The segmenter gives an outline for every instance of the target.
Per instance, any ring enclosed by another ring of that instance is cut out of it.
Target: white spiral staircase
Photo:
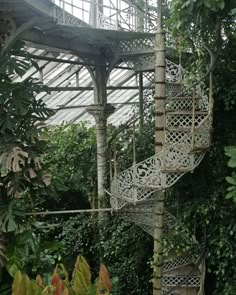
[[[113,209],[121,211],[124,218],[137,224],[150,234],[153,235],[154,230],[153,205],[154,192],[167,189],[174,185],[185,173],[192,172],[201,162],[211,142],[212,117],[213,107],[211,71],[209,88],[205,87],[202,81],[193,83],[191,87],[185,86],[185,79],[180,79],[180,68],[169,61],[167,61],[166,79],[167,83],[167,94],[165,106],[165,123],[164,127],[165,141],[163,151],[139,163],[133,163],[132,167],[120,173],[115,173],[111,183],[111,195],[110,202]],[[187,253],[179,257],[170,255],[165,261],[163,272],[163,294],[171,294],[175,295],[180,294],[203,294],[204,270],[204,258],[197,266],[192,256]],[[166,212],[166,227],[175,222],[175,218]]]

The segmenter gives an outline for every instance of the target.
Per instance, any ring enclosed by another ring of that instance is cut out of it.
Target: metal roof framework
[[[90,105],[94,104],[94,93],[93,82],[90,74],[85,65],[76,63],[80,59],[76,56],[71,54],[63,53],[56,54],[43,49],[29,47],[27,52],[36,59],[39,68],[32,67],[23,77],[16,76],[13,81],[18,82],[30,78],[37,79],[47,86],[50,92],[43,92],[37,95],[37,99],[42,99],[48,107],[57,112],[48,120],[48,125],[55,125],[63,123],[78,123],[82,121],[86,121],[93,124],[94,120],[91,115],[87,113],[86,108]],[[129,119],[137,109],[139,102],[139,91],[138,74],[133,71],[126,63],[122,63],[111,71],[107,84],[107,103],[114,105],[116,109],[114,113],[109,118],[107,122],[113,125],[117,125],[123,123]],[[144,88],[151,88],[151,82],[144,75],[143,80]],[[56,59],[60,60],[64,62],[57,62]],[[46,58],[49,60],[44,60]]]
[[[103,67],[107,73],[106,89],[107,95],[105,103],[115,105],[115,111],[108,119],[108,123],[117,125],[126,122],[139,105],[139,100],[146,88],[152,88],[152,80],[147,74],[154,69],[154,34],[148,32],[155,27],[154,19],[156,19],[157,9],[150,0],[25,0],[0,0],[0,13],[8,15],[14,19],[14,25],[5,15],[5,18],[15,30],[10,31],[4,46],[9,46],[14,40],[19,38],[25,41],[30,55],[38,64],[37,68],[33,67],[22,77],[15,76],[14,81],[20,81],[30,77],[37,79],[47,86],[50,93],[43,92],[37,95],[37,99],[42,99],[48,107],[55,110],[56,114],[48,120],[48,124],[53,125],[64,122],[77,123],[84,121],[94,122],[94,118],[86,112],[86,106],[104,103],[96,101],[96,88],[99,88],[94,78],[97,68]],[[142,81],[142,90],[140,86],[140,74]],[[2,33],[0,28],[0,37]]]
[[[37,99],[42,99],[48,107],[56,111],[55,115],[48,120],[48,124],[53,125],[59,124],[64,122],[77,123],[81,121],[94,122],[94,118],[85,110],[87,106],[94,104],[94,83],[91,74],[98,62],[102,51],[110,59],[116,60],[107,82],[107,103],[115,106],[115,112],[108,118],[108,123],[116,125],[123,123],[131,117],[139,104],[139,74],[133,69],[133,65],[130,61],[130,48],[124,46],[124,42],[130,43],[137,55],[137,48],[136,39],[147,40],[149,45],[153,43],[153,34],[146,33],[148,22],[153,26],[150,22],[150,7],[149,0],[145,0],[145,5],[140,8],[136,2],[125,0],[104,0],[101,8],[101,2],[90,0],[0,0],[0,12],[12,14],[16,21],[16,27],[28,24],[30,29],[19,32],[19,36],[26,42],[28,52],[38,65],[37,69],[33,66],[23,77],[15,76],[14,81],[26,80],[30,77],[38,80],[48,87],[49,93],[43,92],[37,95]],[[143,88],[151,88],[151,82],[144,74],[143,79]],[[143,46],[138,54],[142,55],[145,51],[149,54],[153,54],[149,47]],[[137,20],[145,16],[145,20],[142,24],[142,33],[134,32],[141,28]],[[94,23],[94,16],[96,9],[96,21]],[[110,66],[106,63],[106,67]]]

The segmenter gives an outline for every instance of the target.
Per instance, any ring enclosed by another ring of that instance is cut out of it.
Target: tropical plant
[[[40,275],[36,276],[36,280],[30,280],[27,275],[23,274],[19,271],[16,273],[12,287],[12,295],[30,295],[28,294],[37,295],[42,295],[40,294],[50,295],[109,295],[112,287],[107,269],[104,265],[100,265],[99,276],[95,283],[92,283],[91,278],[91,273],[90,268],[87,262],[83,256],[78,256],[75,265],[72,275],[72,279],[69,281],[69,275],[62,263],[58,263],[55,268],[52,276],[50,284],[46,284]]]
[[[27,58],[20,58],[10,52],[0,56],[0,136],[1,140],[0,149],[0,170],[1,184],[0,197],[1,201],[5,201],[7,197],[19,197],[21,193],[34,188],[42,187],[49,184],[50,179],[48,174],[44,169],[40,154],[45,143],[45,139],[43,138],[44,122],[53,112],[46,107],[42,100],[36,100],[35,95],[43,90],[43,86],[39,83],[30,78],[20,82],[15,82],[14,78],[16,74],[23,76],[32,64],[31,60]],[[19,45],[14,48],[14,53],[21,52],[26,50],[21,42]]]
[[[32,207],[32,201],[37,190],[43,190],[50,182],[50,176],[42,159],[43,146],[47,143],[44,136],[45,128],[44,121],[55,112],[47,108],[43,101],[35,98],[36,94],[42,91],[48,91],[45,87],[30,77],[19,82],[14,79],[18,76],[22,77],[32,65],[37,68],[37,63],[33,62],[27,54],[25,57],[18,57],[26,52],[26,48],[22,42],[17,42],[14,47],[0,56],[0,234],[5,243],[0,242],[0,256],[1,266],[0,281],[2,285],[3,275],[7,284],[6,273],[6,269],[12,277],[18,269],[21,269],[27,265],[27,259],[35,250],[35,235],[31,226],[33,220],[24,216],[27,209]],[[6,259],[2,259],[5,255]]]
[[[94,206],[96,194],[96,140],[95,129],[87,126],[84,122],[78,125],[72,124],[62,125],[52,128],[48,131],[48,142],[44,150],[44,160],[50,168],[50,173],[52,176],[51,184],[45,194],[40,194],[37,201],[43,206],[47,206],[51,208],[60,206],[61,209],[76,208]]]

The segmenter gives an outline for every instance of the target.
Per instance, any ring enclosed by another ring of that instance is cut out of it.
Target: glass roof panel
[[[37,99],[42,99],[48,107],[56,111],[55,115],[48,120],[48,124],[52,125],[59,124],[63,122],[73,122],[77,123],[81,121],[85,120],[93,124],[94,121],[91,115],[86,112],[86,107],[94,103],[93,83],[89,72],[85,66],[78,64],[71,64],[66,61],[78,61],[79,57],[69,54],[56,54],[43,50],[30,47],[28,51],[32,56],[38,64],[38,69],[33,67],[21,78],[17,76],[13,80],[17,82],[31,77],[43,82],[43,84],[49,86],[50,93],[42,92],[37,95]],[[127,64],[123,63],[118,67],[113,69],[110,75],[107,85],[107,102],[113,104],[117,110],[109,117],[109,123],[116,125],[126,121],[132,115],[135,108],[137,109],[137,105],[139,97],[138,83],[136,73],[128,68]],[[143,82],[144,87],[150,85],[150,82],[144,75]],[[64,62],[57,62],[55,58],[63,59]],[[40,58],[46,58],[50,60],[40,60]]]

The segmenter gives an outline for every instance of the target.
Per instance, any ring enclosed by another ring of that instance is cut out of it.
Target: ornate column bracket
[[[51,25],[52,21],[49,17],[34,17],[30,19],[26,22],[20,25],[16,23],[15,19],[11,16],[7,14],[3,13],[0,13],[0,43],[1,53],[3,53],[9,50],[17,39],[19,39],[21,35],[35,26],[44,23],[44,25]]]
[[[87,108],[87,112],[93,116],[95,120],[96,124],[96,126],[98,125],[102,127],[107,121],[107,119],[115,110],[115,109],[112,105],[108,104],[105,105],[95,104],[93,105],[92,105]]]
[[[16,29],[16,24],[14,20],[11,16],[6,14],[0,13],[0,27],[1,25],[0,32],[0,47],[3,48],[4,48],[9,41],[9,37],[10,38],[15,35]]]

